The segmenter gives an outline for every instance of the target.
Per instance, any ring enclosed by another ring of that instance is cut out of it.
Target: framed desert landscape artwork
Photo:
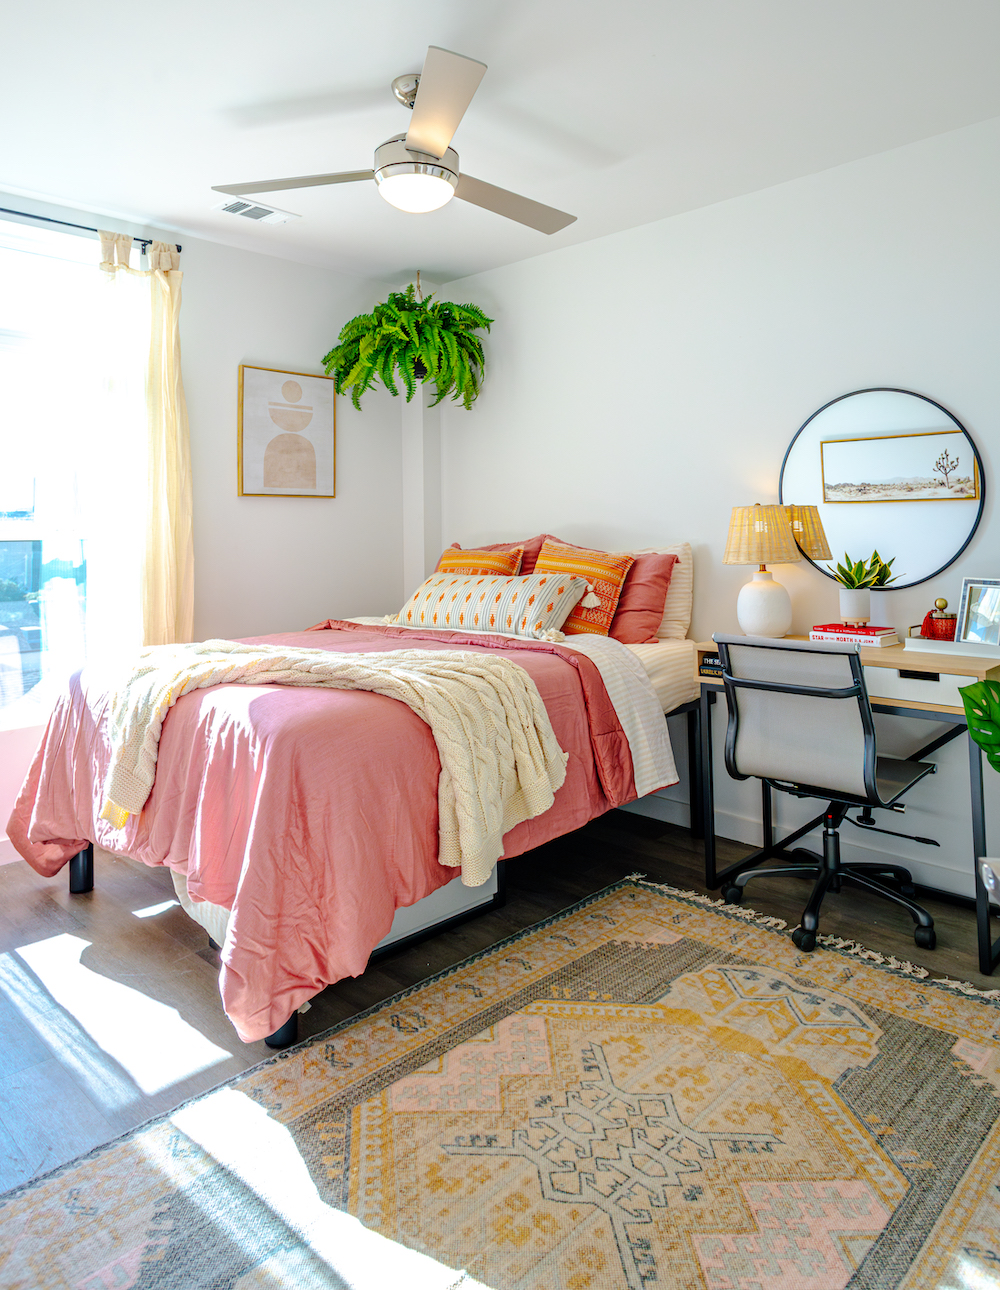
[[[335,494],[335,406],[333,378],[243,365],[239,369],[238,487],[239,496],[293,496],[334,498]]]
[[[940,431],[821,441],[820,445],[824,503],[907,502],[934,500],[977,500],[980,495],[980,481],[977,462],[968,435],[960,431]]]

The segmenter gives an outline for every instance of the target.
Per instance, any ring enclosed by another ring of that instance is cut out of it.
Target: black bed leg
[[[493,901],[488,908],[495,909],[503,908],[507,902],[507,878],[506,861],[500,860],[496,863],[497,886],[497,890],[494,896]]]
[[[265,1038],[265,1044],[269,1047],[275,1049],[285,1048],[297,1042],[298,1036],[298,1012],[293,1012],[289,1019],[273,1033]]]
[[[94,886],[94,848],[93,843],[88,843],[87,847],[72,857],[69,863],[69,894],[82,894],[92,891]]]

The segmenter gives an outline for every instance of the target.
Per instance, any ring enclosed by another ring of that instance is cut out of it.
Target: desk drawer
[[[976,681],[976,676],[931,673],[916,675],[912,673],[901,675],[898,669],[876,666],[867,666],[863,668],[868,692],[871,698],[895,699],[962,708],[962,698],[957,690]]]

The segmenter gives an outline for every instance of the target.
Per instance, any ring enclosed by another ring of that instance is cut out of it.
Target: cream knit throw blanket
[[[153,785],[162,722],[169,708],[188,691],[223,684],[276,684],[374,691],[405,703],[430,726],[442,762],[438,794],[440,827],[439,862],[462,870],[462,882],[471,887],[485,882],[503,850],[503,835],[517,824],[547,811],[565,778],[567,756],[559,747],[537,688],[526,671],[505,658],[475,652],[406,650],[369,654],[337,654],[325,650],[242,644],[220,639],[196,644],[158,646],[145,649],[123,688],[113,696],[109,730],[112,754],[101,818],[120,828],[143,808]]]

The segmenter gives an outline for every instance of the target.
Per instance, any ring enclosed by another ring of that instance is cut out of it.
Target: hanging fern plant
[[[476,305],[434,301],[433,294],[421,298],[412,282],[404,292],[393,292],[369,314],[361,314],[349,321],[340,332],[338,343],[323,359],[326,374],[334,376],[336,393],[350,393],[354,406],[360,410],[360,397],[379,380],[397,397],[397,379],[404,385],[407,402],[413,398],[418,380],[435,384],[437,393],[432,406],[448,396],[469,409],[480,392],[484,371],[484,357],[481,339],[473,333],[479,330],[489,331],[492,321]]]

